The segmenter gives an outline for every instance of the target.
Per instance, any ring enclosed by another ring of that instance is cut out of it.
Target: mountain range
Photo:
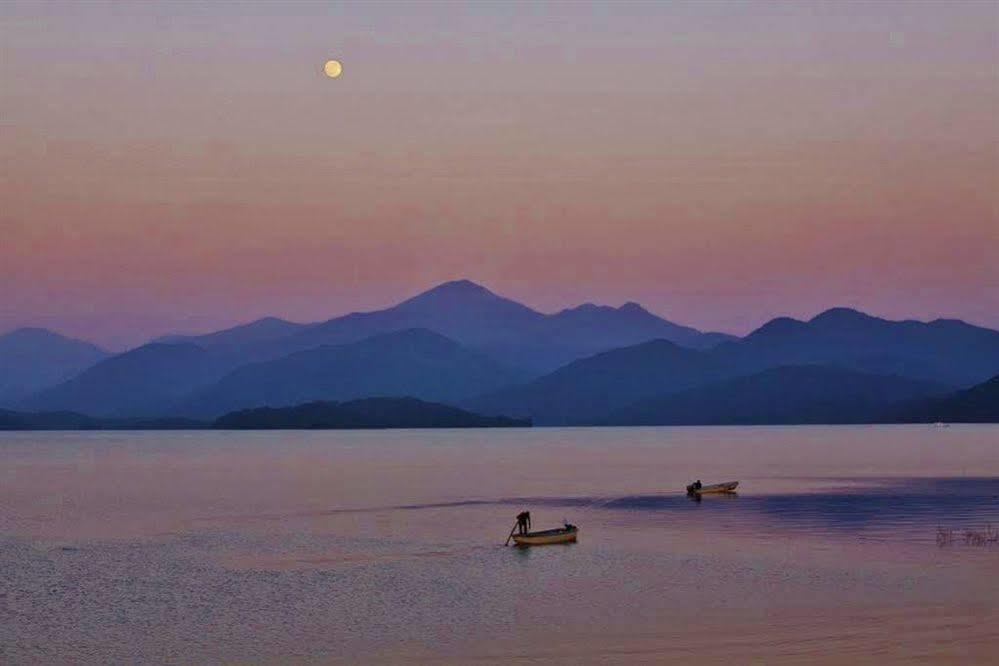
[[[974,326],[958,320],[938,319],[930,322],[886,320],[846,308],[832,308],[806,322],[788,318],[774,319],[739,341],[718,347],[718,355],[740,366],[761,368],[781,364],[836,363],[862,371],[880,374],[893,374],[963,386],[983,381],[995,374],[999,341],[999,331]]]
[[[225,360],[203,348],[191,343],[168,344],[155,342],[105,359],[88,368],[72,379],[37,393],[23,401],[21,406],[31,409],[45,411],[73,411],[95,416],[112,417],[148,416],[162,414],[188,394],[212,382],[229,366]]]
[[[0,337],[0,368],[13,368],[0,379],[0,406],[42,412],[70,411],[107,419],[146,417],[213,419],[227,412],[260,407],[285,407],[320,401],[339,403],[369,397],[407,397],[459,406],[484,415],[531,419],[536,425],[856,422],[889,418],[921,418],[919,409],[999,375],[999,332],[954,320],[890,321],[845,308],[832,308],[807,321],[779,317],[742,338],[700,331],[661,319],[633,302],[615,308],[588,304],[551,314],[541,313],[464,279],[441,285],[389,308],[304,325],[271,317],[201,336],[164,336],[127,352],[111,355],[90,344],[31,328]],[[995,395],[983,390],[981,399],[987,403]]]
[[[372,312],[354,313],[313,324],[299,324],[271,317],[205,335],[194,336],[168,335],[122,354],[108,357],[66,382],[40,390],[21,391],[27,397],[3,404],[37,410],[68,410],[103,416],[136,416],[188,410],[197,416],[216,415],[231,408],[256,405],[220,396],[225,389],[210,390],[216,381],[233,388],[239,377],[260,377],[259,372],[296,373],[294,366],[328,357],[332,352],[315,350],[348,345],[384,334],[423,329],[460,344],[466,354],[493,366],[475,390],[464,379],[452,389],[416,393],[417,398],[456,400],[458,390],[470,389],[460,397],[491,391],[503,383],[510,384],[536,376],[573,359],[599,351],[659,337],[674,339],[696,347],[706,347],[734,338],[720,333],[704,333],[660,319],[633,303],[617,308],[587,305],[548,315],[497,295],[467,279],[445,283],[390,308]],[[280,406],[310,400],[368,396],[356,392],[349,396],[294,386],[287,379],[269,378],[256,387],[238,387],[247,399],[275,400]],[[391,385],[363,384],[370,388],[403,390],[432,383],[426,368],[415,348],[409,347],[416,354],[404,360],[397,355],[391,357],[413,369],[411,381]],[[366,364],[353,363],[359,377],[382,372],[369,352]],[[212,407],[195,405],[193,393],[202,391]],[[289,392],[281,396],[275,386],[283,381]],[[329,389],[332,379],[327,377],[316,382]],[[363,356],[370,345],[353,349]],[[227,376],[238,370],[237,380]]]
[[[409,398],[367,398],[343,402],[315,402],[280,408],[263,407],[229,413],[214,421],[213,427],[217,429],[363,429],[386,428],[469,428],[492,427],[529,427],[531,422],[500,417],[484,417],[455,407]]]
[[[108,352],[90,343],[74,339],[41,328],[21,328],[0,336],[0,404],[16,403],[34,392],[70,379],[78,373],[109,356]]]
[[[192,343],[223,355],[238,356],[241,361],[267,360],[326,345],[341,345],[384,333],[410,329],[432,330],[473,350],[485,353],[504,364],[530,374],[540,374],[554,369],[569,361],[608,349],[661,338],[694,348],[707,348],[735,337],[720,333],[706,333],[670,322],[654,315],[635,303],[628,303],[618,308],[586,304],[551,314],[545,314],[494,293],[470,280],[457,280],[440,285],[389,308],[377,311],[352,313],[315,324],[300,324],[269,318],[203,336],[169,336],[165,341]]]
[[[439,334],[426,329],[411,329],[397,332],[381,334],[343,345],[329,345],[294,353],[275,360],[245,365],[231,372],[213,384],[195,392],[172,411],[198,417],[213,417],[246,406],[287,406],[313,401],[338,401],[365,396],[416,396],[430,401],[455,402],[469,395],[511,384],[523,376],[485,355],[471,350]]]
[[[952,320],[892,322],[841,307],[824,312],[807,322],[785,318],[774,319],[744,338],[703,350],[689,349],[661,340],[609,351],[576,361],[528,383],[471,399],[463,403],[473,410],[532,419],[540,425],[582,425],[614,418],[620,422],[620,411],[636,402],[649,403],[683,391],[749,375],[780,366],[833,366],[870,376],[894,377],[921,382],[923,387],[940,393],[984,381],[999,371],[999,332]],[[903,390],[897,400],[908,399],[909,393]],[[787,374],[785,379],[801,379],[800,375]]]
[[[0,409],[0,431],[63,430],[128,430],[255,429],[349,429],[530,427],[529,421],[479,415],[452,406],[428,402],[412,398],[381,398],[375,397],[342,402],[315,402],[280,408],[261,407],[231,412],[213,420],[203,421],[179,418],[139,418],[121,419],[93,417],[73,412],[20,412]]]

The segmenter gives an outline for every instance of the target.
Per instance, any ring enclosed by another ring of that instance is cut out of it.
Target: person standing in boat
[[[516,520],[517,520],[518,530],[520,534],[527,534],[530,530],[531,523],[530,512],[528,511],[523,511],[517,515]]]

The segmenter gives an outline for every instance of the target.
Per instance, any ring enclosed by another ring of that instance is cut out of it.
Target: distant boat
[[[514,534],[512,538],[519,547],[523,547],[563,543],[577,542],[578,527],[566,523],[565,527],[542,531],[532,532],[525,534]]]
[[[941,422],[938,422],[934,423],[934,426],[940,428],[945,428],[950,427],[948,423]]]
[[[688,485],[686,489],[688,494],[693,495],[713,494],[722,493],[734,493],[740,481],[731,481],[727,482],[701,486],[700,488],[695,488],[694,484]]]

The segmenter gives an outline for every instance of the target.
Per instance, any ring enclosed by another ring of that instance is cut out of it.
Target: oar
[[[504,542],[504,546],[508,546],[509,542],[517,528],[519,521],[516,521],[505,543]]]

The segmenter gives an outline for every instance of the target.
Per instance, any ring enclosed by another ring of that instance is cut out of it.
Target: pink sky
[[[839,304],[894,318],[956,317],[999,328],[999,5],[992,3],[731,3],[609,5],[382,5],[0,4],[0,330],[41,324],[117,347],[172,330],[207,330],[269,314],[306,321],[388,305],[441,281],[464,276],[545,311],[591,301],[616,304],[633,299],[676,322],[740,334],[777,315],[807,316]],[[321,64],[331,56],[345,63],[341,79],[324,79]]]

